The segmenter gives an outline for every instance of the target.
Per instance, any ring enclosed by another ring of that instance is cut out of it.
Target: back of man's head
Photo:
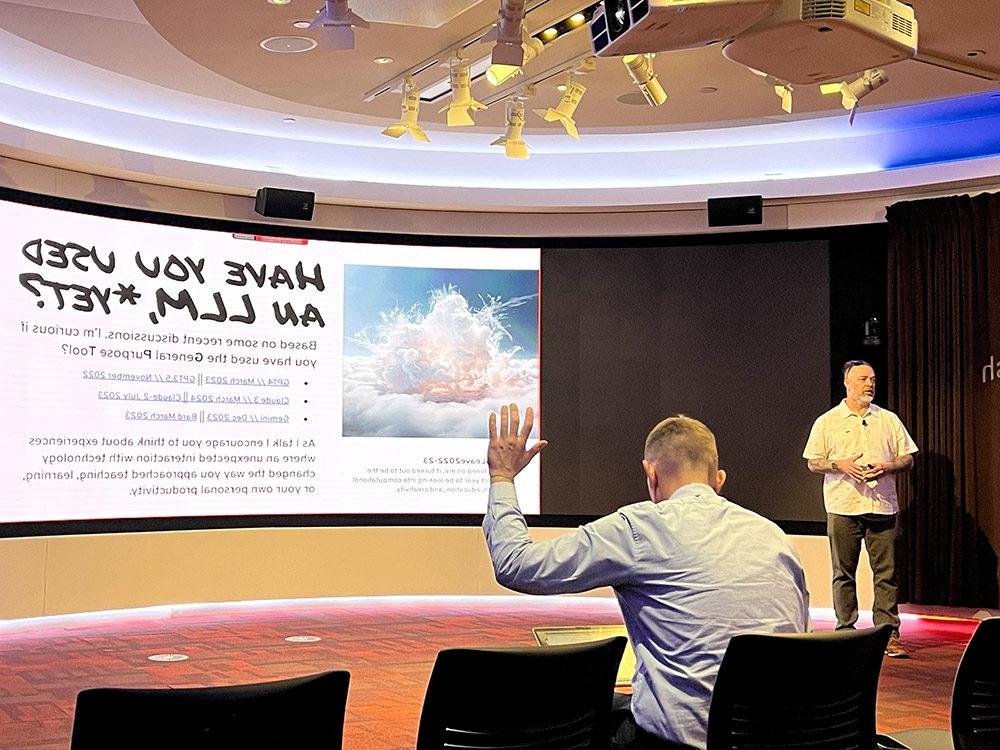
[[[648,436],[645,443],[644,457],[647,462],[655,464],[659,472],[672,475],[694,471],[712,473],[718,470],[719,460],[715,436],[704,423],[689,417],[679,415],[665,419],[655,426]]]

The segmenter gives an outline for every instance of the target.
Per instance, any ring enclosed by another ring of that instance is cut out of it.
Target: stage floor
[[[443,648],[535,645],[531,627],[621,623],[614,600],[582,597],[366,597],[164,607],[132,611],[0,622],[0,750],[67,750],[76,692],[97,686],[148,687],[210,686],[280,679],[338,668],[352,672],[344,739],[345,749],[393,750],[413,747],[427,678],[437,652]],[[938,609],[934,615],[905,614],[901,633],[913,659],[885,660],[879,690],[878,729],[883,732],[918,726],[948,727],[952,679],[959,659],[977,621]],[[813,619],[816,630],[832,628],[832,612],[815,609]],[[158,654],[184,654],[185,661],[153,662],[147,657]],[[291,636],[315,636],[321,640],[289,642]]]

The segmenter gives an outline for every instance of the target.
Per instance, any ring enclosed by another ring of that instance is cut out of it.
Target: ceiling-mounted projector
[[[764,21],[739,35],[723,48],[724,55],[731,60],[791,83],[818,83],[855,74],[859,71],[876,68],[913,57],[917,50],[918,28],[912,8],[896,0],[790,0]]]
[[[641,54],[697,47],[729,39],[765,19],[781,5],[784,0],[604,0],[589,23],[594,52],[601,56],[619,56],[629,54]]]

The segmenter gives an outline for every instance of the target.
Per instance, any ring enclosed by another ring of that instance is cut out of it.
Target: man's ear
[[[715,473],[715,481],[711,486],[716,493],[720,493],[727,478],[727,474],[725,470],[719,468]]]
[[[642,463],[644,471],[646,475],[646,482],[648,491],[651,501],[656,502],[656,490],[658,485],[655,467],[655,464],[643,459]]]

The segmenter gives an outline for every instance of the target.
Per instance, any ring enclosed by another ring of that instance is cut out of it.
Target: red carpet
[[[532,626],[620,623],[620,616],[613,599],[502,597],[393,598],[387,597],[190,606],[0,623],[0,750],[67,750],[76,692],[98,686],[208,686],[277,679],[334,669],[348,669],[352,674],[345,730],[345,748],[389,750],[413,747],[426,681],[438,650],[458,646],[534,645]],[[885,660],[880,686],[879,730],[885,732],[916,726],[947,726],[952,682],[957,663],[976,623],[971,620],[914,619],[905,618],[902,637],[914,656],[908,660]],[[148,655],[179,652],[190,656],[187,661],[158,663],[147,660]],[[832,628],[830,612],[814,612],[815,629]],[[288,643],[285,636],[318,635],[322,640],[311,643]]]

